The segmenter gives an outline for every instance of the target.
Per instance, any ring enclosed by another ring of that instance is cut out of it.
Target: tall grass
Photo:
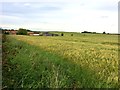
[[[6,57],[4,57],[3,62],[3,88],[7,87],[10,88],[10,87],[17,88],[114,88],[118,87],[117,77],[116,73],[117,73],[117,68],[116,66],[107,66],[110,65],[108,59],[105,60],[106,56],[102,58],[98,56],[94,56],[99,54],[98,52],[93,53],[93,54],[81,46],[83,48],[81,49],[79,46],[78,51],[81,50],[84,50],[79,53],[76,50],[76,49],[80,43],[71,45],[66,43],[70,43],[63,40],[66,40],[66,37],[62,39],[62,43],[61,43],[61,38],[57,37],[58,38],[52,37],[39,37],[19,36],[13,37],[9,36],[6,41],[2,44],[4,45],[3,50]],[[116,77],[112,77],[113,81],[111,81],[111,77],[107,78],[110,75],[116,76]],[[96,48],[89,49],[89,50],[94,51],[94,49],[98,50],[99,50],[99,46],[98,49]],[[112,61],[113,65],[117,65],[118,64]],[[79,41],[78,36],[74,39]],[[62,44],[63,43],[67,46],[61,46]],[[113,72],[115,73],[111,74],[110,73],[114,71],[111,70],[116,70]],[[109,72],[105,73],[107,72],[102,72],[104,70]],[[92,43],[87,43],[88,46]],[[104,48],[106,47],[102,46],[100,47]],[[75,40],[71,40],[72,42]],[[91,54],[94,55],[92,57]],[[95,45],[92,46],[95,47]],[[114,56],[113,59],[115,59]],[[47,43],[50,42],[52,43]],[[56,45],[57,42],[57,47]],[[98,60],[100,61],[95,61]]]

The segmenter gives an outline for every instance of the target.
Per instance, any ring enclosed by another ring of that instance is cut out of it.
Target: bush
[[[106,32],[103,32],[103,34],[106,34]]]
[[[25,29],[20,28],[17,33],[19,35],[27,35],[27,30]]]

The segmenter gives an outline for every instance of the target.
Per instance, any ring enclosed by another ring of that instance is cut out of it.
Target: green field
[[[7,88],[11,87],[16,88],[117,88],[118,86],[118,50],[118,46],[120,43],[118,43],[118,35],[95,34],[87,34],[73,33],[73,36],[71,36],[71,33],[64,33],[64,36],[37,36],[7,35],[7,36],[3,38],[3,88]]]

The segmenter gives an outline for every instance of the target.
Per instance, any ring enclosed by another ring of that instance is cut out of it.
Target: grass
[[[7,56],[3,58],[3,89],[4,87],[23,88],[117,88],[118,86],[118,43],[117,39],[118,37],[113,35],[89,34],[74,34],[74,35],[70,37],[70,33],[69,33],[62,37],[58,36],[59,37],[31,36],[7,36],[7,40],[3,43],[4,47],[3,46],[4,51],[2,52]]]

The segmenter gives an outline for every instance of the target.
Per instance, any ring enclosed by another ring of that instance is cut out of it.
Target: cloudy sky
[[[17,0],[17,3],[15,0],[7,1],[9,0],[0,1],[0,19],[1,17],[0,23],[0,27],[5,28],[11,28],[15,29],[24,28],[37,31],[37,30],[42,31],[61,31],[78,32],[87,31],[98,32],[102,33],[104,31],[108,33],[118,33],[118,1],[120,0]]]

